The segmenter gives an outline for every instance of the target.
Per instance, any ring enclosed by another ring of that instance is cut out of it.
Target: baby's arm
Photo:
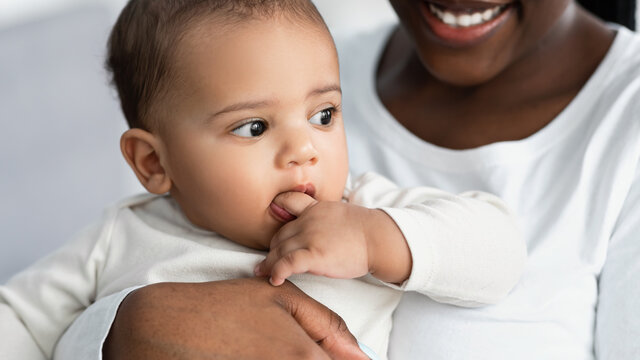
[[[256,275],[270,274],[270,282],[275,285],[281,285],[287,277],[293,274],[308,272],[318,275],[336,278],[356,278],[370,273],[381,280],[393,283],[400,283],[407,279],[411,271],[411,255],[405,239],[393,220],[384,211],[342,202],[318,202],[304,193],[290,192],[276,198],[276,203],[297,218],[283,226],[271,241],[270,252],[264,262],[256,268]]]
[[[88,305],[95,295],[95,283],[94,278],[99,265],[96,261],[90,260],[99,228],[92,228],[85,231],[75,240],[16,275],[0,288],[0,359],[50,359],[57,341],[74,318]]]
[[[353,277],[360,274],[345,272],[348,276],[335,276],[342,267],[358,265],[360,273],[370,258],[375,264],[369,264],[364,268],[375,270],[387,262],[393,265],[400,258],[397,253],[405,251],[411,255],[402,263],[409,266],[411,275],[402,285],[402,289],[418,291],[438,301],[467,306],[494,303],[506,296],[520,278],[526,257],[526,245],[516,226],[516,221],[501,200],[494,196],[480,192],[471,192],[455,195],[432,188],[422,187],[401,189],[389,181],[377,175],[369,173],[356,180],[347,195],[350,204],[371,208],[381,208],[395,226],[384,228],[396,235],[390,235],[385,231],[373,231],[374,238],[366,240],[359,253],[341,251],[345,246],[342,242],[351,241],[352,237],[344,237],[341,225],[333,238],[321,236],[312,242],[312,246],[338,256],[339,262],[330,263],[330,275],[337,277]],[[293,245],[276,244],[281,250],[271,251],[260,272],[267,274],[270,266],[278,266],[277,262],[284,262],[283,267],[292,267],[291,273],[304,272],[306,266],[296,264],[309,262],[309,245],[301,245],[302,240],[296,238]],[[334,227],[332,223],[322,221],[324,217],[316,216],[315,229],[322,233],[324,228]],[[401,282],[405,279],[384,279],[385,270],[372,275],[389,282]],[[381,210],[369,213],[372,219],[376,216],[381,225],[385,219],[379,216]],[[375,243],[386,243],[389,247],[368,247]],[[296,256],[289,254],[291,249],[306,256]],[[331,240],[334,246],[325,246],[325,242]],[[368,253],[375,248],[382,249],[373,254]],[[326,275],[311,268],[310,272]],[[405,242],[396,241],[399,234]],[[344,221],[346,226],[354,224],[350,221]],[[358,259],[365,254],[366,262]],[[302,219],[307,213],[301,212]]]

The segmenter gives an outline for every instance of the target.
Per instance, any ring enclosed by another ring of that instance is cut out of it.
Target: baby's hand
[[[270,250],[265,260],[256,266],[255,272],[257,276],[265,276],[270,274],[270,282],[274,285],[281,285],[290,275],[307,272],[318,275],[335,278],[354,278],[363,276],[370,272],[370,266],[373,262],[370,244],[367,235],[367,225],[379,215],[375,213],[380,211],[340,202],[318,202],[306,194],[298,192],[287,192],[277,197],[273,202],[298,218],[283,226],[271,241]]]

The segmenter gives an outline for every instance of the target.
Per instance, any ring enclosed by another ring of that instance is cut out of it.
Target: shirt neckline
[[[390,24],[380,28],[374,39],[372,61],[360,69],[365,72],[361,78],[365,80],[362,86],[365,92],[365,106],[371,107],[376,117],[364,117],[380,141],[386,143],[418,164],[450,172],[459,172],[517,162],[522,162],[540,155],[571,133],[588,115],[589,109],[583,106],[586,100],[593,97],[601,88],[608,75],[607,69],[614,67],[618,58],[614,55],[624,50],[630,38],[628,32],[623,28],[609,25],[618,32],[606,55],[583,87],[562,112],[540,130],[525,139],[495,142],[475,148],[459,150],[441,147],[423,140],[412,133],[398,122],[380,100],[375,85],[378,63],[396,24]]]

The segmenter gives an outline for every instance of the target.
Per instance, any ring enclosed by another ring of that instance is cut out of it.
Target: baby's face
[[[289,191],[304,191],[318,200],[340,201],[348,172],[347,150],[340,109],[341,99],[338,62],[333,43],[328,33],[317,25],[294,24],[286,20],[254,20],[231,27],[221,32],[213,25],[190,33],[180,44],[176,71],[180,75],[174,86],[178,94],[159,132],[162,148],[163,164],[173,182],[171,193],[191,221],[195,224],[253,248],[267,248],[272,236],[284,224],[270,207],[276,195]]]

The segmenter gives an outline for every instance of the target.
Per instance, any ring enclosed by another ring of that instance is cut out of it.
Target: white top
[[[516,212],[525,233],[529,257],[523,278],[506,300],[495,306],[472,309],[452,307],[415,294],[406,294],[395,314],[389,355],[391,359],[509,359],[640,359],[640,116],[640,36],[620,27],[608,55],[578,95],[560,115],[539,132],[523,140],[500,142],[466,150],[453,150],[436,146],[421,140],[399,124],[385,108],[376,93],[374,79],[377,63],[392,28],[388,26],[339,43],[344,101],[343,107],[352,169],[356,172],[366,169],[380,172],[402,186],[426,185],[457,192],[467,189],[477,189],[497,194]]]
[[[196,227],[190,223],[170,196],[143,195],[126,200],[107,210],[103,220],[83,232],[72,242],[11,279],[0,291],[0,359],[41,359],[43,353],[49,359],[55,351],[56,359],[101,359],[101,346],[120,302],[131,289],[142,285],[166,281],[200,282],[253,276],[254,266],[265,257],[265,253],[236,244],[211,232]],[[465,305],[495,302],[504,297],[517,281],[524,267],[525,247],[512,217],[502,202],[494,196],[479,192],[467,192],[457,196],[431,188],[402,189],[372,172],[350,181],[344,193],[345,201],[370,208],[383,208],[397,223],[412,250],[414,264],[411,276],[401,287],[406,290],[416,290],[443,301]],[[393,313],[402,293],[370,276],[355,280],[341,280],[303,274],[290,279],[309,295],[340,314],[357,338],[385,358]],[[58,339],[75,318],[91,304],[101,299],[100,305],[91,308],[67,334],[66,340],[56,347]]]

